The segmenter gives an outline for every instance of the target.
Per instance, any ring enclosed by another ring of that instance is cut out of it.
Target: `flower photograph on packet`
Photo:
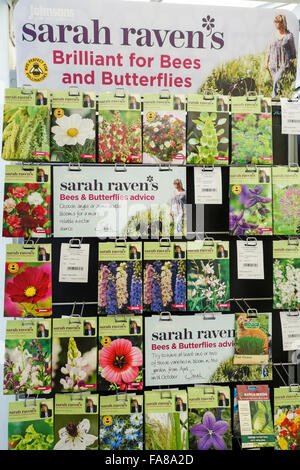
[[[298,235],[300,232],[300,173],[299,168],[287,167],[282,166],[278,167],[273,166],[272,171],[273,208],[273,213],[274,235]]]
[[[300,426],[300,394],[299,385],[291,385],[288,387],[284,387],[274,388],[274,428],[276,439],[276,450],[299,450],[300,446],[299,434]]]
[[[273,309],[282,309],[295,310],[299,309],[300,303],[300,238],[287,240],[273,240]]]

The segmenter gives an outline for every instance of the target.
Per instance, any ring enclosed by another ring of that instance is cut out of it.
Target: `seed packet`
[[[300,172],[298,167],[297,169],[281,166],[272,168],[273,200],[273,215],[274,235],[296,235],[300,233]]]
[[[300,448],[300,390],[298,385],[294,386],[285,387],[274,388],[274,427],[276,439],[276,450],[299,450]]]
[[[272,328],[272,313],[257,313],[257,312],[252,315],[249,313],[237,313],[235,316],[235,349],[234,364],[269,364],[271,352]]]
[[[241,437],[242,448],[250,448],[271,447],[275,447],[275,438],[273,424],[273,420],[270,400],[269,389],[268,385],[237,385],[236,390],[236,394],[238,409],[239,429]]]
[[[109,242],[107,243],[99,243],[98,286],[98,312],[101,314],[112,314],[142,312],[142,242],[125,243]]]
[[[229,158],[229,97],[220,95],[208,94],[193,94],[188,96],[187,111],[187,164],[210,165],[216,164],[221,165],[227,165]]]
[[[4,160],[45,162],[50,160],[50,147],[49,143],[50,125],[50,90],[40,90],[11,88],[5,90],[5,98],[3,122],[2,147],[2,157]]]
[[[98,141],[99,163],[116,163],[120,162],[127,163],[142,163],[141,122],[141,95],[125,93],[120,94],[116,93],[103,93],[98,95]]]
[[[174,311],[186,311],[186,242],[144,242],[144,311],[159,312],[163,310]]]
[[[24,245],[16,244],[6,244],[6,251],[5,277],[4,298],[4,316],[9,317],[44,317],[52,315],[52,277],[51,248],[51,244],[28,244]]]
[[[187,450],[189,442],[188,431],[188,422],[187,393],[185,390],[169,389],[171,390],[149,391],[145,392],[145,450]]]
[[[54,450],[98,450],[98,420],[99,398],[97,394],[84,394],[79,395],[69,394],[55,394],[55,414],[54,437]]]
[[[141,316],[127,315],[125,316],[111,316],[99,318],[99,364],[98,368],[99,386],[100,391],[106,390],[110,391],[127,390],[143,390],[143,322]]]
[[[51,203],[51,171],[50,167],[40,166],[31,166],[27,168],[17,165],[5,165],[5,172],[4,198],[3,211],[3,237],[16,237],[20,238],[27,237],[46,237],[51,235],[51,215],[50,211]]]
[[[8,403],[8,450],[29,450],[33,451],[40,450],[52,450],[54,441],[53,428],[53,424],[54,404],[52,399],[39,399],[11,402]]]
[[[300,306],[300,239],[282,240],[273,240],[273,309],[280,309],[297,310]]]
[[[8,320],[6,324],[5,354],[4,371],[4,379],[3,394],[20,394],[24,393],[28,395],[46,393],[50,393],[51,389],[51,319],[31,319],[19,321]]]
[[[232,96],[231,101],[232,119],[231,117],[232,129],[232,163],[243,164],[250,164],[269,165],[273,163],[272,125],[272,117],[271,98],[267,98],[263,96],[250,96],[236,97]]]
[[[51,160],[59,162],[95,162],[96,158],[96,96],[94,92],[76,91],[75,92],[58,90],[52,92],[51,140]]]
[[[230,168],[230,216],[229,227],[231,235],[241,236],[246,235],[272,235],[272,201],[271,168],[240,168]]]
[[[143,450],[144,435],[143,428],[143,396],[131,393],[124,395],[116,395],[100,396],[100,450]]]
[[[184,95],[158,94],[145,94],[143,98],[144,107],[143,108],[143,163],[150,164],[169,163],[177,165],[185,164],[186,156],[186,106],[185,101],[186,99]]]
[[[81,392],[86,390],[95,391],[97,387],[97,319],[86,317],[84,318],[71,316],[67,318],[55,318],[53,321],[53,386],[55,393],[60,392]]]
[[[188,388],[189,418],[189,450],[232,450],[231,418],[230,395],[230,388],[221,386],[205,386],[203,387],[194,387]]]
[[[229,241],[199,240],[195,241],[187,242],[187,299],[188,305],[187,309],[190,311],[226,311],[230,310],[230,276],[229,253]]]

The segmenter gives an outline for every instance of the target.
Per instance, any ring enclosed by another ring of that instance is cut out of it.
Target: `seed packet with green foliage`
[[[98,419],[99,397],[97,394],[89,394],[84,393],[79,395],[67,394],[56,394],[55,399],[54,441],[54,450],[98,450]]]
[[[270,363],[272,331],[272,313],[265,313],[249,312],[247,313],[237,313],[235,316],[235,349],[234,364],[266,364]]]
[[[143,426],[143,396],[131,393],[122,395],[120,394],[100,397],[100,450],[111,450],[115,451],[120,450],[143,450],[144,435]]]
[[[231,418],[230,393],[230,388],[221,386],[203,386],[188,388],[189,428],[189,450],[232,450]]]
[[[274,388],[274,425],[276,440],[276,450],[300,450],[300,390],[299,385],[292,385],[288,387]]]
[[[96,96],[94,92],[78,91],[60,91],[52,91],[51,141],[51,160],[59,162],[95,162],[96,158]]]
[[[272,176],[273,180],[272,184],[273,192],[273,213],[274,235],[300,235],[300,173],[299,168],[281,166],[272,168]]]
[[[145,450],[187,450],[189,442],[188,435],[188,416],[187,393],[185,390],[171,389],[170,390],[150,391],[145,392]]]
[[[285,240],[273,240],[273,308],[276,309],[298,310],[300,306],[300,238]]]
[[[50,90],[40,90],[11,88],[5,90],[5,97],[3,123],[2,146],[2,157],[4,160],[41,162],[50,161]]]
[[[193,94],[188,96],[187,111],[187,164],[206,165],[227,165],[229,158],[229,98],[226,96],[205,93],[203,94]]]
[[[232,163],[243,164],[252,164],[269,165],[273,163],[272,125],[272,117],[271,98],[267,98],[263,96],[255,96],[249,95],[241,97],[231,97],[231,104],[232,116],[231,120],[232,126]]]
[[[53,428],[53,422],[54,406],[53,399],[36,399],[32,400],[27,400],[23,401],[9,402],[8,407],[8,450],[52,450],[54,441]]]
[[[127,93],[101,93],[98,97],[98,150],[100,163],[142,163],[142,147],[141,124],[141,99],[140,95]]]

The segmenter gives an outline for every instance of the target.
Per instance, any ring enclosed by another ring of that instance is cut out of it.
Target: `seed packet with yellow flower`
[[[276,450],[300,450],[300,389],[298,385],[292,386],[286,387],[274,388],[274,427],[276,439]]]

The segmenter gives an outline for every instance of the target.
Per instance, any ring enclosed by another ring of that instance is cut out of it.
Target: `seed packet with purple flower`
[[[282,166],[280,167],[273,167],[272,171],[273,183],[272,181],[273,197],[273,205],[274,235],[300,235],[300,173],[299,168],[287,167]]]
[[[300,238],[285,240],[273,240],[273,308],[278,309],[297,310],[300,306]]]

